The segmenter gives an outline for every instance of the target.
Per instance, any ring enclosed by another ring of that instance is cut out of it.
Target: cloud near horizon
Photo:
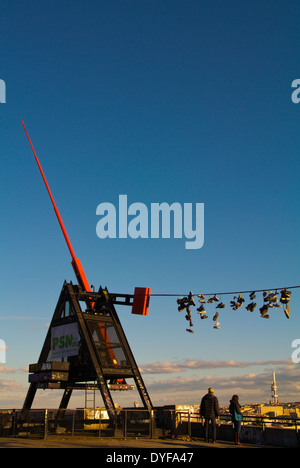
[[[210,369],[225,368],[244,368],[252,366],[261,366],[273,364],[274,365],[287,365],[291,364],[291,360],[263,361],[255,361],[251,362],[245,361],[235,361],[231,360],[227,361],[211,361],[188,359],[183,360],[185,361],[174,363],[170,362],[158,361],[153,363],[141,364],[140,369],[142,374],[160,374],[179,373],[188,370]]]
[[[10,374],[11,373],[15,373],[18,372],[14,369],[9,367],[2,364],[0,364],[0,373]]]
[[[232,394],[237,393],[243,398],[244,403],[259,402],[268,401],[271,395],[271,387],[272,375],[269,370],[261,373],[249,372],[251,373],[235,376],[207,376],[196,378],[184,378],[181,376],[157,380],[151,379],[146,379],[146,384],[150,394],[162,401],[172,399],[177,402],[184,401],[188,404],[190,404],[207,392],[208,387],[213,386],[215,391],[221,402],[227,401]],[[286,366],[286,361],[276,361],[277,364],[281,363],[283,365],[276,369],[276,379],[278,387],[279,399],[282,401],[299,401],[300,389],[300,367],[289,362]],[[266,360],[260,364],[267,364]]]
[[[229,400],[234,393],[238,393],[242,404],[269,402],[271,394],[272,373],[270,369],[261,369],[262,372],[255,372],[251,371],[242,375],[234,375],[230,372],[227,376],[216,375],[192,376],[185,377],[181,375],[167,376],[162,377],[162,371],[160,377],[148,374],[144,379],[153,403],[157,406],[179,404],[199,404],[200,399],[207,391],[208,387],[213,386],[221,405],[227,405]],[[293,364],[288,361],[275,361],[271,363],[276,365],[276,378],[280,401],[300,401],[300,364]],[[7,378],[4,380],[0,379],[0,385],[1,403],[3,408],[21,407],[28,389],[27,379],[21,382]],[[271,365],[269,361],[248,362],[220,361],[198,361],[187,359],[181,365],[183,370],[190,369],[212,369],[225,367],[234,369],[246,368],[252,365]],[[60,402],[57,392],[50,391],[46,393],[43,392],[38,395],[38,402],[41,407],[46,404],[54,407]],[[179,372],[179,363],[165,363],[161,362],[150,365],[156,372],[160,369],[166,373],[167,369],[171,372]],[[132,405],[132,394],[128,393],[118,397],[118,403]],[[82,405],[83,397],[74,396],[76,404],[72,403],[72,408]],[[2,375],[13,373],[13,370],[2,366]],[[24,374],[24,369],[17,369],[16,374]]]

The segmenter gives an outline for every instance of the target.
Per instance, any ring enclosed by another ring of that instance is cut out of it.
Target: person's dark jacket
[[[234,400],[230,400],[229,411],[231,415],[232,419],[232,421],[235,421],[235,410],[238,414],[242,415],[241,409],[241,405],[236,401]]]
[[[200,415],[208,419],[214,419],[218,417],[219,415],[219,405],[218,400],[216,396],[210,393],[207,393],[202,399],[200,407]]]

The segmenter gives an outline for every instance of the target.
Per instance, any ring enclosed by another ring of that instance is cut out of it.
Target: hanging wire
[[[210,295],[226,295],[241,294],[245,294],[254,292],[258,293],[259,292],[263,292],[267,291],[293,289],[300,288],[300,284],[299,286],[287,286],[274,288],[254,289],[245,291],[245,290],[241,291],[223,292],[219,292],[207,293],[203,292],[195,294],[192,294],[193,297],[199,296],[201,294],[205,295],[203,296]],[[176,294],[174,293],[170,294],[166,293],[162,294],[152,294],[151,292],[151,297],[155,296],[156,297],[172,297],[186,296],[186,294]]]
[[[270,307],[283,307],[273,304],[273,302],[278,302],[277,299],[278,289],[282,297],[281,297],[280,302],[286,304],[284,311],[285,315],[289,320],[289,303],[291,291],[287,290],[300,288],[300,286],[288,286],[290,287],[270,288],[261,289],[225,292],[193,294],[190,290],[189,295],[169,294],[153,294],[153,296],[177,296],[178,311],[181,312],[186,309],[187,314],[185,317],[190,323],[190,328],[186,328],[186,331],[190,333],[195,333],[192,329],[193,325],[191,317],[190,305],[195,306],[194,296],[200,297],[199,303],[203,303],[205,296],[209,296],[207,303],[211,303],[217,300],[218,304],[215,309],[215,313],[213,320],[215,324],[212,328],[220,329],[220,323],[217,321],[219,316],[218,308],[224,309],[225,305],[217,296],[221,297],[224,295],[233,295],[236,301],[231,301],[230,304],[233,310],[239,309],[245,301],[241,294],[250,294],[250,300],[256,297],[256,293],[263,292],[264,302],[269,301],[269,304],[264,304],[259,310],[262,318],[269,318],[267,312]],[[208,317],[202,304],[197,310],[201,317],[201,319]],[[257,304],[252,302],[245,308],[253,312]],[[266,291],[270,292],[268,297]],[[276,300],[272,299],[275,295]],[[272,292],[272,298],[269,296]],[[239,295],[238,298],[235,296]]]

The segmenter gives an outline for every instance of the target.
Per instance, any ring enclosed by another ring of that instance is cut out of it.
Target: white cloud
[[[250,403],[264,403],[269,401],[271,396],[272,368],[260,372],[251,372],[241,375],[232,375],[232,371],[228,376],[214,375],[208,375],[197,378],[183,377],[182,375],[177,377],[161,379],[149,376],[149,380],[145,377],[145,382],[152,399],[155,404],[173,404],[198,404],[200,399],[210,386],[214,387],[217,395],[222,405],[227,404],[232,395],[236,393],[241,397],[243,404]],[[300,365],[292,365],[287,361],[276,361],[276,378],[279,396],[279,400],[287,402],[290,401],[299,401],[300,377]],[[200,363],[199,361],[196,368],[212,369],[225,367],[240,368],[240,363],[233,363],[230,367],[227,362],[210,362],[206,361],[203,367],[198,367]],[[172,369],[172,366],[162,365],[162,363],[155,363],[151,370],[164,369]],[[244,367],[254,365],[269,365],[268,361],[256,363],[244,363]],[[181,369],[185,371],[185,367],[182,365]]]
[[[18,372],[14,369],[7,366],[5,366],[1,364],[0,365],[0,373],[14,373]]]
[[[250,362],[246,361],[242,362],[230,360],[228,361],[210,361],[189,359],[185,359],[184,361],[175,363],[169,362],[159,361],[152,363],[144,364],[140,366],[140,369],[143,374],[151,374],[174,373],[184,372],[185,370],[192,369],[198,370],[201,369],[234,368],[244,368],[252,366],[263,366],[272,364],[276,365],[281,364],[290,364],[290,361],[286,360],[274,361],[258,361]]]

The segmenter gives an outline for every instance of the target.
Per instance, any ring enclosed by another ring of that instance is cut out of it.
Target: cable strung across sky
[[[263,304],[259,309],[261,318],[270,319],[269,309],[284,307],[284,314],[288,320],[290,316],[289,304],[292,292],[286,288],[276,288],[273,293],[273,288],[268,290],[269,294],[265,290],[224,293],[223,294],[234,294],[233,299],[230,303],[231,310],[238,310],[244,305],[245,300],[242,294],[249,293],[249,302],[245,307],[247,311],[253,312],[257,306],[257,304],[254,300],[257,292],[263,292]],[[220,323],[218,320],[220,310],[226,307],[224,303],[219,298],[222,294],[208,294],[209,298],[207,301],[204,294],[197,294],[200,305],[197,309],[197,311],[201,319],[207,319],[208,317],[204,303],[211,304],[215,303],[215,313],[212,319],[215,323],[213,328],[220,329]],[[188,295],[177,299],[178,309],[179,312],[186,311],[185,319],[189,322],[189,327],[185,330],[190,333],[195,333],[192,329],[193,325],[192,318],[192,312],[190,306],[195,307],[196,305],[194,298],[196,296],[190,291]],[[293,289],[300,286],[294,286],[289,289]],[[280,299],[277,297],[280,293]]]
[[[300,288],[300,285],[296,286],[288,286],[273,288],[266,288],[262,289],[234,291],[228,292],[218,292],[208,293],[202,292],[204,293],[191,294],[195,297],[200,295],[211,296],[216,294],[222,296],[222,295],[243,294],[252,293],[253,291],[257,292],[261,292],[277,290],[291,289]],[[165,293],[159,293],[153,294],[152,292],[151,296],[163,297],[164,296],[169,297],[173,296],[174,297],[185,296],[185,294]]]

